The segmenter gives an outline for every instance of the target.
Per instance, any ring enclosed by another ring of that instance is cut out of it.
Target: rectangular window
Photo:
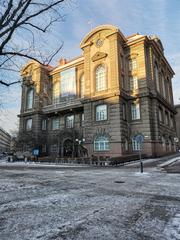
[[[58,130],[60,127],[60,121],[59,117],[56,117],[52,119],[52,130]]]
[[[46,119],[42,119],[41,125],[41,129],[44,130],[48,129],[47,128],[47,120]]]
[[[31,131],[32,129],[32,119],[30,118],[31,119],[27,119],[26,122],[26,131]]]
[[[57,144],[53,144],[52,146],[51,144],[51,153],[57,153],[58,152],[58,148]]]
[[[163,112],[162,108],[159,107],[159,122],[163,122]]]
[[[66,117],[66,128],[73,128],[74,126],[74,115],[70,115]]]
[[[130,90],[138,89],[138,81],[137,76],[130,76]]]
[[[172,115],[170,117],[170,127],[173,128],[174,126],[174,119]]]
[[[129,70],[131,71],[136,69],[137,67],[137,63],[136,59],[130,59],[129,62]]]
[[[107,119],[107,105],[105,104],[101,105],[96,106],[96,121],[108,120]]]
[[[140,107],[139,103],[132,103],[131,106],[131,114],[132,120],[136,120],[140,119]]]
[[[168,112],[165,112],[165,124],[168,125],[169,125],[169,117]]]
[[[67,97],[76,95],[76,73],[75,68],[71,68],[66,70],[65,70],[60,73],[61,81],[60,79],[61,83],[61,97]]]
[[[81,126],[84,126],[84,113],[82,113],[81,116]]]

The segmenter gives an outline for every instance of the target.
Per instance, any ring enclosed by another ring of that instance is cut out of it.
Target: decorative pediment
[[[107,54],[108,53],[101,52],[97,52],[92,58],[92,60],[93,62],[103,58],[106,58]]]

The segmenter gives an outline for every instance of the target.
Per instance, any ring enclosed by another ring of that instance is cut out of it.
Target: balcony
[[[81,102],[82,98],[75,98],[77,99],[73,98],[69,98],[69,99],[58,101],[50,105],[44,106],[42,109],[44,113],[50,113],[58,111],[69,110],[69,109],[78,108],[82,107],[84,105]]]

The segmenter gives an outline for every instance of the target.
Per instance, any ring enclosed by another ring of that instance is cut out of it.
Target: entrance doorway
[[[63,156],[66,157],[73,157],[73,141],[70,139],[68,139],[64,141],[63,148]]]

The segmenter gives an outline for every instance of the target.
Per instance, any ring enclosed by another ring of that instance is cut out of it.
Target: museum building
[[[172,84],[173,71],[164,55],[164,49],[160,40],[156,35],[148,36],[137,34],[125,37],[117,27],[110,25],[102,25],[95,28],[89,33],[84,38],[80,44],[82,51],[82,55],[69,61],[62,58],[57,67],[45,66],[33,61],[29,62],[22,70],[21,73],[23,82],[22,87],[22,96],[20,117],[20,132],[27,136],[27,140],[32,137],[31,141],[24,141],[23,150],[31,149],[35,147],[40,149],[41,155],[55,155],[61,157],[78,157],[87,154],[90,156],[104,156],[113,157],[136,153],[142,146],[142,151],[149,156],[158,156],[167,154],[176,151],[176,145],[174,140],[176,136],[175,117],[176,112],[173,101]],[[138,133],[144,136],[143,144],[141,147],[135,137]]]

